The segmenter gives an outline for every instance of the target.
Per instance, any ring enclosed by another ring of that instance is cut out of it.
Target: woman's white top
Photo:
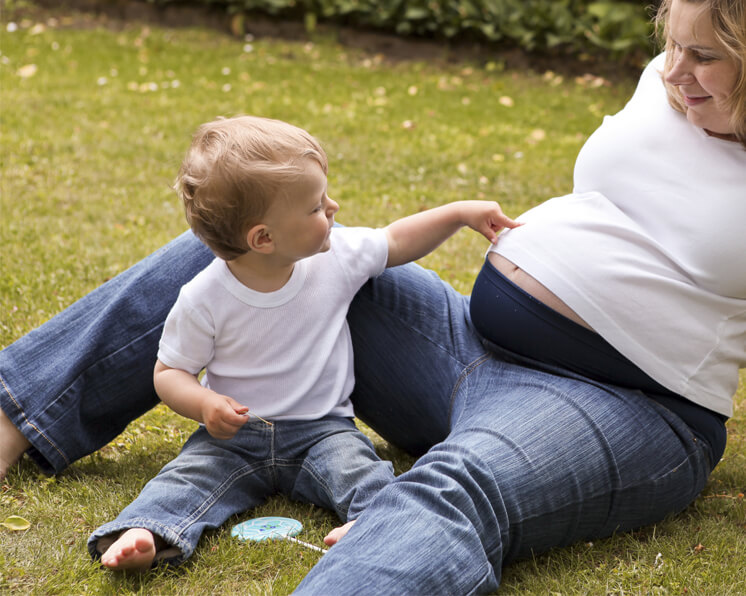
[[[503,233],[493,249],[530,274],[560,298],[605,339],[652,378],[674,392],[721,414],[732,416],[732,399],[739,381],[738,369],[746,366],[746,151],[741,144],[711,137],[669,106],[661,76],[664,58],[661,54],[646,68],[631,100],[617,115],[607,117],[581,150],[575,166],[573,194],[544,202],[518,218],[527,225]]]
[[[330,250],[297,262],[288,282],[277,291],[265,293],[249,289],[234,277],[223,260],[216,259],[182,288],[177,301],[167,318],[157,357],[168,366],[196,374],[206,367],[202,383],[217,392],[232,397],[263,418],[286,419],[315,419],[328,415],[352,417],[353,409],[349,397],[354,384],[352,343],[346,319],[348,308],[358,289],[370,278],[384,272],[388,255],[388,243],[384,230],[336,227],[332,229]]]

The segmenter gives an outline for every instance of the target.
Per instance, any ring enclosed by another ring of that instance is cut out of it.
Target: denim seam
[[[315,479],[319,487],[325,492],[329,504],[325,505],[311,501],[311,504],[328,509],[330,504],[334,509],[334,513],[343,521],[348,521],[347,518],[349,511],[349,506],[341,510],[340,505],[334,497],[334,494],[326,479],[318,473],[313,465],[307,463],[307,459],[281,459],[274,463],[275,467],[294,468],[307,472]]]
[[[467,595],[478,594],[484,593],[484,588],[488,585],[494,583],[490,581],[491,577],[489,576],[493,575],[493,571],[488,568],[483,575],[468,592],[466,592]],[[490,590],[490,591],[494,591],[494,588]]]
[[[396,317],[397,322],[407,330],[417,335],[422,338],[428,343],[436,347],[450,356],[454,360],[459,361],[463,366],[463,362],[447,347],[438,342],[434,341],[434,339],[422,331],[421,329],[410,324],[409,320],[398,315]],[[355,296],[356,301],[361,301],[363,300],[376,306],[378,305],[375,300],[360,293]],[[390,313],[392,316],[396,313]]]
[[[612,487],[611,491],[613,495],[614,500],[621,494],[630,490],[652,483],[656,484],[665,479],[675,472],[689,461],[697,458],[697,453],[689,453],[683,460],[668,470],[664,473],[654,477],[649,477],[636,482]],[[581,505],[592,499],[602,496],[607,493],[601,492],[597,492],[584,499],[579,500],[565,501],[558,507],[554,508],[550,511],[543,511],[538,514],[522,517],[522,521],[528,521],[556,513],[563,510],[576,505]]]
[[[182,524],[175,526],[178,535],[182,535],[185,531],[205,515],[218,499],[239,480],[248,475],[252,475],[261,469],[273,466],[272,462],[263,462],[256,465],[248,465],[236,471],[219,485],[216,490],[212,491],[195,510],[194,512],[183,520]]]
[[[30,422],[21,406],[9,388],[1,375],[0,376],[0,382],[8,397],[10,398],[20,414],[23,418],[25,424],[31,428],[51,446],[63,459],[68,467],[71,463],[67,457],[45,433],[35,425]]]
[[[449,427],[453,429],[453,421],[452,419],[453,411],[456,395],[461,386],[466,379],[475,370],[491,357],[490,352],[486,352],[481,356],[473,361],[464,368],[460,374],[457,381],[452,389],[449,400],[449,410],[448,415]]]
[[[650,483],[657,484],[675,472],[689,460],[696,458],[696,453],[690,453],[684,460],[666,472],[654,478],[644,479],[634,483],[627,484],[614,488],[612,499],[615,501],[620,494],[632,490]],[[522,522],[529,521],[559,512],[576,505],[581,505],[590,500],[604,495],[604,493],[600,492],[589,496],[588,498],[580,500],[564,501],[560,507],[556,507],[549,511],[543,511],[539,514],[526,516],[521,519]],[[675,514],[675,511],[670,511],[669,514]],[[696,498],[696,494],[690,503]]]
[[[694,450],[688,450],[682,460],[671,466],[664,472],[635,481],[622,484],[621,482],[616,483],[605,491],[597,492],[581,500],[566,501],[551,510],[529,515],[522,517],[522,521],[528,521],[554,514],[568,508],[605,495],[610,494],[611,501],[609,515],[610,519],[614,505],[622,494],[631,490],[648,485],[657,485],[679,470],[682,466],[691,465],[693,473],[699,478],[702,465],[697,460],[703,459],[705,467],[708,462],[706,442],[696,441]],[[495,440],[504,442],[514,447],[514,442],[504,434],[490,431]],[[705,483],[710,475],[705,471]],[[474,363],[471,370],[479,364],[479,360]],[[665,410],[664,406],[656,403],[655,405]],[[703,483],[697,494],[705,487]],[[688,502],[690,503],[695,499],[696,495]],[[566,393],[561,396],[567,399]],[[673,429],[674,433],[679,429]],[[676,513],[672,511],[668,513]]]
[[[311,475],[322,489],[326,495],[329,502],[335,509],[334,513],[343,521],[348,521],[347,518],[349,511],[349,506],[344,508],[344,511],[341,511],[340,505],[334,497],[334,493],[328,483],[325,477],[319,474],[312,464],[307,464],[307,459],[302,459],[300,464],[298,467]],[[292,466],[288,464],[277,464],[280,465],[284,465],[288,467]],[[313,504],[324,507],[317,503]]]
[[[615,495],[612,501],[616,502],[616,495],[652,483],[658,483],[664,480],[680,468],[693,460],[698,458],[702,448],[687,425],[683,423],[689,438],[693,439],[695,446],[694,450],[687,450],[684,458],[666,471],[655,476],[651,476],[633,483],[620,484],[614,488]],[[660,408],[674,415],[664,406],[650,399],[654,408]],[[609,449],[609,454],[613,453],[609,444],[605,437],[603,437],[605,446]],[[676,428],[672,428],[674,433],[679,434],[680,429]],[[563,393],[562,397],[569,401],[569,396]],[[706,452],[702,454],[705,460],[708,460]],[[592,498],[595,498],[603,493],[593,494]],[[647,397],[641,391],[640,393],[643,397]],[[618,482],[622,480],[617,477]]]
[[[276,426],[273,425],[267,429],[270,435],[270,474],[272,481],[272,485],[275,492],[278,491],[279,480],[277,471],[276,456]]]

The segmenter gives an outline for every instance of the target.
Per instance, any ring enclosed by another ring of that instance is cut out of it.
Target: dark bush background
[[[312,30],[320,23],[325,23],[367,28],[400,35],[452,40],[471,40],[516,46],[529,51],[602,51],[612,57],[636,55],[651,55],[655,52],[651,19],[657,4],[624,0],[315,0],[158,0],[145,0],[156,5],[202,5],[232,13],[239,29],[244,15],[261,14],[279,18],[304,22],[307,29]]]

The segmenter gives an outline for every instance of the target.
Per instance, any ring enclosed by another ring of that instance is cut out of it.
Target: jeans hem
[[[195,546],[184,540],[173,530],[154,520],[145,518],[135,518],[122,522],[110,522],[97,529],[89,538],[87,544],[88,552],[93,560],[99,560],[103,553],[98,550],[99,541],[107,538],[111,539],[113,534],[119,534],[129,529],[142,528],[147,530],[167,543],[170,548],[163,549],[156,554],[153,565],[163,562],[170,565],[179,565],[188,559],[193,553]]]
[[[0,408],[8,418],[32,445],[26,452],[41,469],[44,473],[49,475],[58,473],[68,467],[71,463],[62,450],[38,427],[28,419],[21,405],[0,372],[0,385],[2,389],[0,393]]]

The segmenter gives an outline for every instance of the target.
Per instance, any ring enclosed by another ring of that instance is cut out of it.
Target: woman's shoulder
[[[662,73],[665,65],[666,52],[661,52],[650,60],[643,70],[643,77],[649,72],[655,72],[659,74]]]
[[[640,97],[648,98],[652,95],[665,95],[665,86],[663,80],[663,73],[665,65],[665,53],[661,53],[654,57],[645,67],[638,81],[637,87],[631,101]]]

